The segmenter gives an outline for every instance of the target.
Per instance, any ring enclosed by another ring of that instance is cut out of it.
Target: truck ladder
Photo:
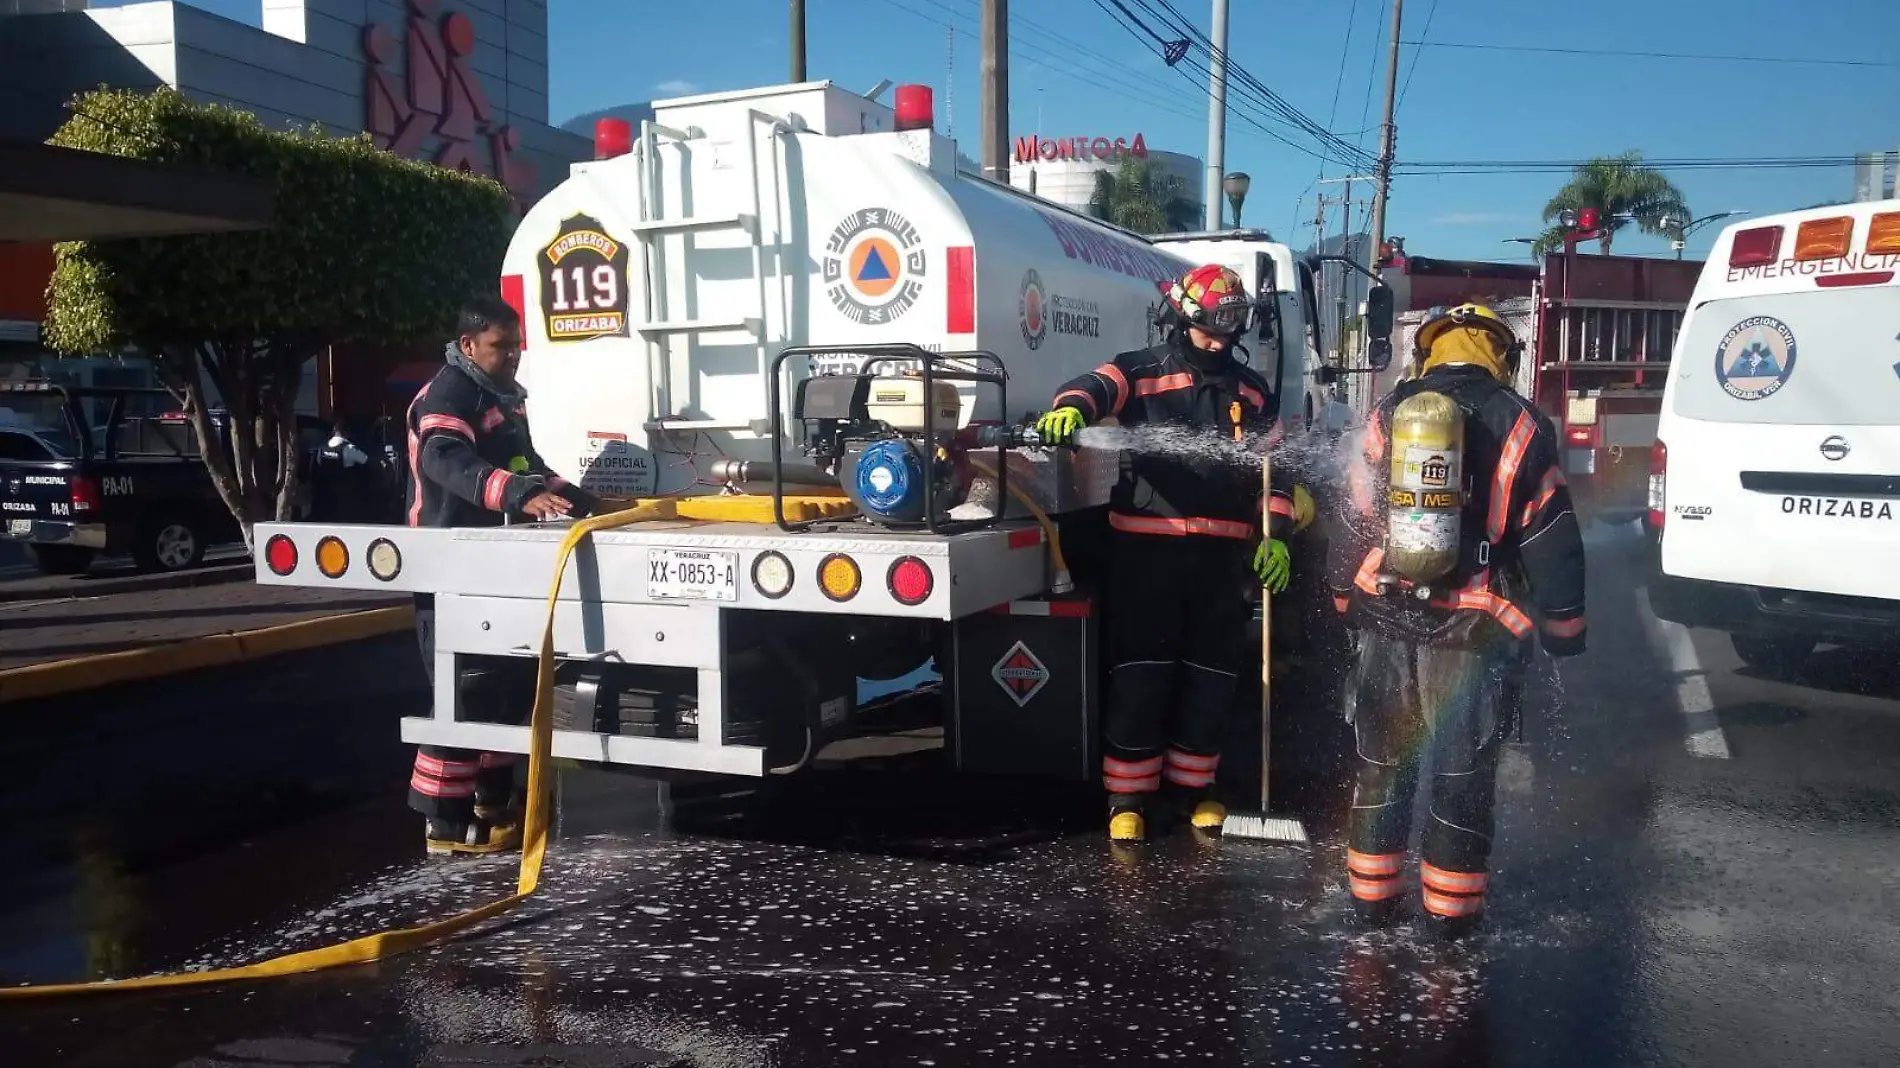
[[[651,411],[658,414],[648,429],[673,431],[758,430],[761,420],[674,420],[672,362],[673,338],[684,338],[689,346],[698,335],[742,331],[755,337],[760,378],[765,380],[772,354],[768,350],[770,328],[768,282],[764,265],[761,179],[757,127],[761,122],[771,129],[774,214],[778,216],[784,182],[777,151],[778,139],[792,130],[782,119],[750,110],[744,141],[745,162],[742,177],[750,191],[750,211],[718,215],[668,216],[669,202],[687,203],[692,171],[689,148],[696,145],[718,152],[704,131],[697,128],[681,131],[647,120],[642,122],[638,154],[637,218],[628,226],[642,254],[643,318],[632,326],[646,341],[653,391]],[[675,319],[669,296],[669,258],[680,266],[679,284],[690,297],[694,277],[688,269],[696,233],[739,230],[748,237],[751,291],[757,299],[752,314],[714,318],[691,318],[691,311]],[[678,197],[668,197],[666,174],[659,150],[668,143],[680,146]],[[790,304],[780,279],[779,325],[785,327]],[[775,241],[783,237],[783,223],[775,228]]]

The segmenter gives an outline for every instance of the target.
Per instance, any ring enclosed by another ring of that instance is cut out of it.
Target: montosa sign
[[[1148,153],[1143,134],[1138,133],[1132,138],[1080,137],[1047,138],[1036,136],[1024,136],[1016,138],[1014,158],[1016,162],[1071,160],[1118,160],[1124,158],[1145,158]]]

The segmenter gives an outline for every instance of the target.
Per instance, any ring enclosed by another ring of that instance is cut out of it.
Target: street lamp
[[[1241,224],[1242,205],[1251,185],[1251,178],[1246,172],[1228,172],[1223,181],[1223,189],[1230,203],[1233,213],[1234,228],[1238,229]]]
[[[1701,217],[1680,225],[1674,217],[1664,216],[1660,221],[1664,230],[1675,233],[1671,243],[1678,260],[1683,259],[1688,236],[1710,223],[1731,217],[1748,214],[1747,210],[1730,210]]]

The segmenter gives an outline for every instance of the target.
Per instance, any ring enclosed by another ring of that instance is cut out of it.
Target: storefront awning
[[[29,142],[0,140],[0,241],[41,242],[122,238],[265,228],[272,220],[273,196],[268,184],[248,177],[178,165],[162,164]]]

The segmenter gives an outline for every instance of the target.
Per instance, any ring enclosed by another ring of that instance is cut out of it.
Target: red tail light
[[[99,508],[101,500],[100,486],[96,479],[82,476],[73,476],[69,481],[71,508],[75,514],[94,511]]]
[[[1666,506],[1666,486],[1667,446],[1659,438],[1651,447],[1648,493],[1648,526],[1655,531],[1659,531],[1664,527]]]
[[[1568,445],[1577,448],[1595,449],[1597,445],[1597,427],[1593,425],[1573,425],[1566,429],[1565,438]]]

